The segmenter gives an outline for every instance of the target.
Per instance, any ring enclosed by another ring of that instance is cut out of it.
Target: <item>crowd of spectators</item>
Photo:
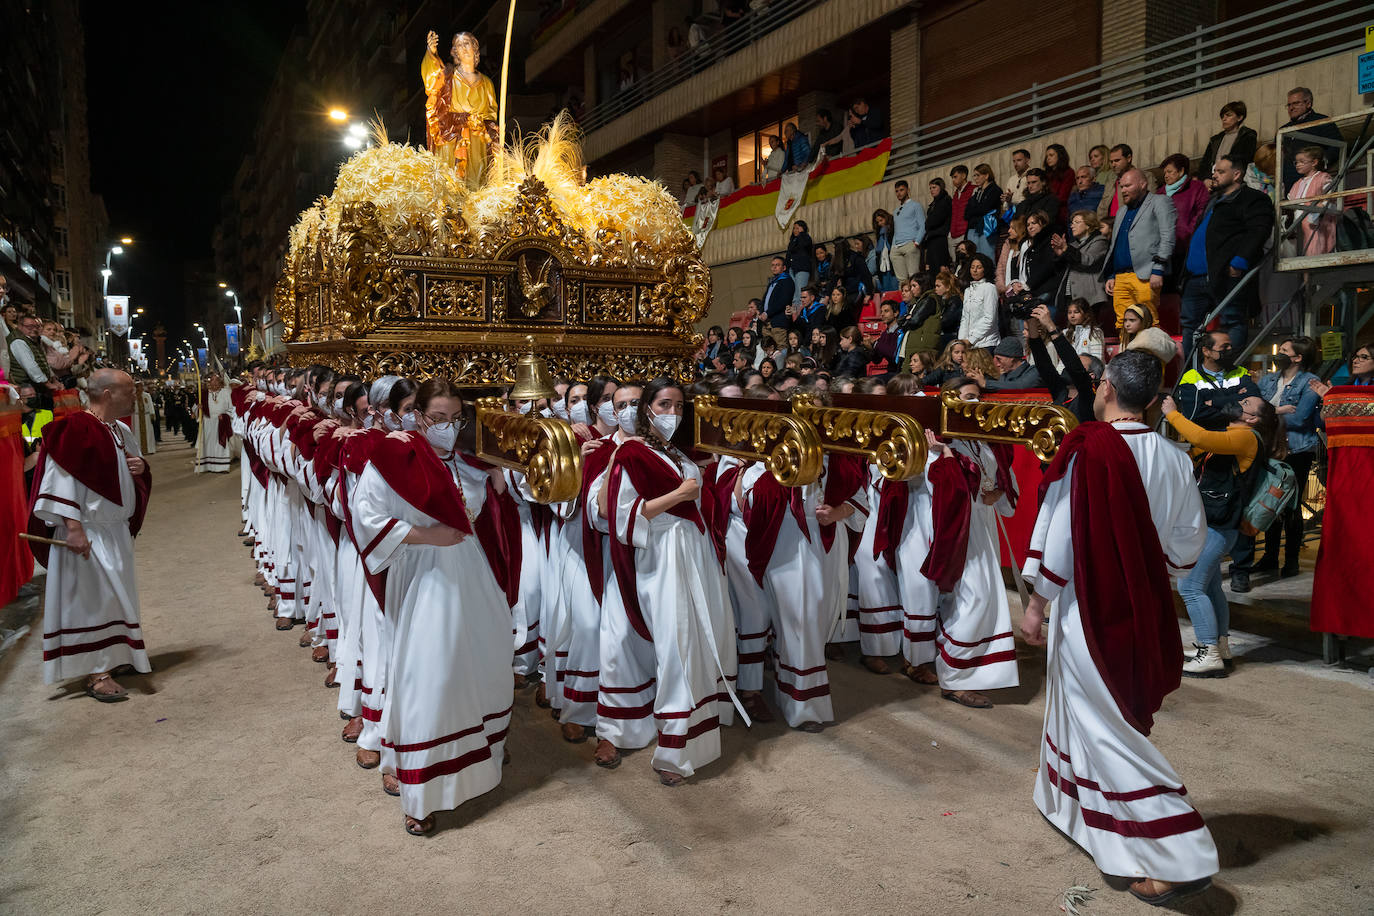
[[[1301,146],[1282,162],[1245,122],[1247,106],[1234,100],[1220,108],[1221,129],[1196,156],[1172,154],[1148,172],[1139,166],[1128,143],[1094,146],[1077,169],[1063,144],[1050,143],[1037,166],[1026,148],[1012,152],[1012,172],[1000,182],[989,164],[957,165],[929,182],[923,204],[904,180],[892,184],[892,206],[872,212],[872,232],[818,243],[804,220],[793,221],[786,250],[772,259],[765,288],[727,327],[711,327],[701,364],[705,384],[754,397],[783,397],[796,386],[868,393],[929,390],[957,380],[990,391],[1043,389],[1082,420],[1093,419],[1093,394],[1111,357],[1125,349],[1143,349],[1167,365],[1182,357],[1182,376],[1165,408],[1178,435],[1209,456],[1231,447],[1223,463],[1237,490],[1253,484],[1255,463],[1286,456],[1301,494],[1316,459],[1321,383],[1311,372],[1319,352],[1310,338],[1292,337],[1279,345],[1273,371],[1255,383],[1233,360],[1243,350],[1260,303],[1252,282],[1231,297],[1212,330],[1201,325],[1274,244],[1274,193],[1294,200],[1323,193],[1333,185],[1326,166],[1339,156],[1341,139],[1334,127],[1322,124],[1310,132],[1330,142]],[[1295,501],[1268,532],[1262,559],[1253,562],[1254,543],[1228,518],[1209,544],[1208,565],[1183,591],[1201,638],[1225,637],[1224,596],[1218,596],[1221,558],[1231,552],[1233,590],[1246,591],[1250,569],[1296,574],[1303,519]],[[1308,255],[1332,250],[1336,213],[1320,206],[1297,214],[1282,234]],[[1291,124],[1317,120],[1310,91],[1299,86],[1287,95]],[[1179,327],[1161,328],[1161,300],[1168,295],[1177,303]],[[1209,677],[1221,654],[1201,652],[1191,667]],[[1351,364],[1374,378],[1374,359],[1358,364],[1366,349]],[[828,138],[818,135],[811,148],[824,148]]]

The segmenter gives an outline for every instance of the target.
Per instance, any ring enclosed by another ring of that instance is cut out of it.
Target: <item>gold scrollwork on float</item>
[[[956,437],[1027,445],[1041,462],[1052,460],[1064,438],[1077,424],[1077,419],[1070,411],[1053,403],[997,400],[962,401],[956,391],[944,391],[941,396],[942,410],[942,432]]]
[[[923,472],[928,458],[924,427],[914,418],[905,414],[883,411],[821,406],[808,395],[796,395],[792,403],[793,414],[814,426],[823,450],[862,456],[868,459],[886,480],[906,480]]]
[[[465,320],[483,320],[484,313],[483,281],[479,279],[429,279],[426,286],[426,317],[435,317]]]
[[[716,396],[701,395],[693,400],[694,437],[703,449],[715,453],[764,462],[770,473],[784,486],[800,486],[812,483],[819,479],[823,466],[821,444],[812,425],[790,414],[720,406]]]
[[[582,467],[579,443],[569,424],[558,420],[519,414],[505,409],[501,398],[489,397],[478,400],[476,407],[476,449],[478,457],[491,463],[523,473],[536,501],[547,504],[571,500],[581,491]]]
[[[585,288],[585,302],[586,322],[594,324],[634,325],[634,288],[629,286],[604,286],[587,284]]]

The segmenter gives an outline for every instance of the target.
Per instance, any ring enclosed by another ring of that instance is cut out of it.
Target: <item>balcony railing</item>
[[[749,12],[741,20],[709,37],[696,48],[685,50],[681,56],[640,78],[605,101],[589,107],[579,121],[582,132],[588,133],[601,127],[672,88],[693,75],[746,48],[765,35],[827,0],[775,0],[762,10]]]
[[[894,176],[953,162],[979,152],[1110,117],[1327,56],[1360,48],[1369,9],[1366,3],[1338,0],[1314,3],[1309,0],[1281,0],[1260,11],[1228,20],[1059,78],[922,125],[910,133],[895,136],[887,175]]]

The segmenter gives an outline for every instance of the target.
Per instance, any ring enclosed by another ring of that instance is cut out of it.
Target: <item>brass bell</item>
[[[532,352],[518,359],[516,370],[516,380],[507,397],[513,400],[534,400],[552,398],[555,394],[552,380],[546,362]]]

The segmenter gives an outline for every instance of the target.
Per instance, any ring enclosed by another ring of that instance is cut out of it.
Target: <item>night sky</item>
[[[223,197],[243,156],[249,151],[258,115],[290,31],[304,18],[304,0],[235,0],[229,3],[112,3],[105,0],[83,0],[81,7],[85,33],[92,189],[105,197],[113,237],[132,236],[137,242],[115,261],[110,294],[128,294],[167,328],[169,349],[203,316],[184,314],[183,262],[212,256],[212,235]]]

